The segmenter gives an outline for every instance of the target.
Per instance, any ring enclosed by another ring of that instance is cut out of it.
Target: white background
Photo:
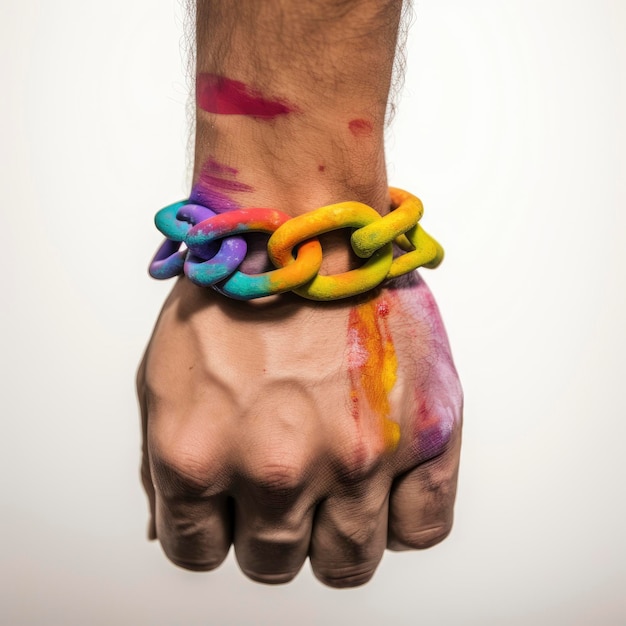
[[[169,564],[155,543],[145,541],[146,505],[138,480],[139,428],[133,389],[134,369],[169,284],[149,280],[145,267],[160,239],[151,222],[154,211],[188,192],[185,54],[181,9],[174,0],[0,0],[1,370],[0,622],[9,625],[304,625],[308,624],[537,625],[614,625],[626,623],[625,383],[626,323],[626,3],[621,0],[421,0],[409,38],[406,82],[389,140],[390,182],[418,192],[427,208],[423,223],[448,249],[445,264],[426,276],[442,308],[466,392],[466,426],[455,530],[446,542],[426,552],[386,555],[373,582],[358,590],[335,591],[318,584],[307,566],[292,585],[269,588],[244,579],[231,556],[217,572],[194,575]]]

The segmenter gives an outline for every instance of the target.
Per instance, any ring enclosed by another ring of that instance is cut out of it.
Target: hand
[[[245,575],[264,583],[284,583],[294,578],[308,556],[317,579],[335,588],[365,584],[372,576],[386,547],[395,550],[428,548],[446,537],[452,524],[461,436],[462,393],[437,307],[425,283],[415,273],[368,300],[319,304],[285,294],[269,304],[236,302],[180,279],[165,303],[137,376],[144,437],[142,477],[151,505],[150,537],[158,538],[167,556],[176,564],[191,570],[211,570],[223,562],[233,542],[238,562]]]

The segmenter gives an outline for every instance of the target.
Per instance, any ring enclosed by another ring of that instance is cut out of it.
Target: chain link
[[[167,237],[150,264],[149,272],[155,279],[166,279],[183,273],[195,284],[213,288],[230,297],[245,300],[293,291],[306,298],[316,300],[335,300],[360,294],[375,288],[384,281],[410,272],[421,266],[435,268],[443,258],[443,248],[418,225],[424,208],[418,198],[403,190],[389,188],[392,204],[390,213],[382,217],[372,208],[359,202],[344,202],[322,207],[293,218],[276,209],[248,208],[217,214],[204,206],[184,201],[167,206],[155,215],[155,225]],[[326,276],[318,274],[324,258],[318,235],[346,228],[354,229],[350,237],[350,244],[356,255],[366,260],[359,268],[339,274]],[[269,258],[276,269],[253,276],[237,270],[247,255],[245,235],[254,232],[270,234],[267,246]],[[406,253],[393,259],[393,242]]]

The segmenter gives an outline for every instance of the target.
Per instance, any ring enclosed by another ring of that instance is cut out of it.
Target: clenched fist
[[[462,393],[437,307],[425,283],[416,272],[365,298],[319,304],[288,295],[257,303],[236,302],[180,279],[165,304],[137,375],[144,436],[142,479],[151,504],[150,532],[174,563],[191,570],[212,570],[224,560],[232,542],[239,565],[248,577],[264,583],[285,583],[294,578],[308,556],[317,579],[333,587],[356,586],[370,580],[386,547],[395,550],[427,548],[444,539],[452,524],[461,435]]]

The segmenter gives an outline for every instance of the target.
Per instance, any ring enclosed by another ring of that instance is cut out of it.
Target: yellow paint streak
[[[400,436],[400,429],[398,424],[389,418],[391,411],[389,400],[389,394],[394,386],[397,378],[397,358],[392,339],[387,327],[385,318],[379,313],[379,306],[375,301],[366,303],[352,309],[350,316],[350,328],[357,334],[361,356],[358,365],[360,386],[371,408],[381,419],[382,434],[386,447],[392,449],[397,446]],[[351,396],[355,396],[354,389]]]

